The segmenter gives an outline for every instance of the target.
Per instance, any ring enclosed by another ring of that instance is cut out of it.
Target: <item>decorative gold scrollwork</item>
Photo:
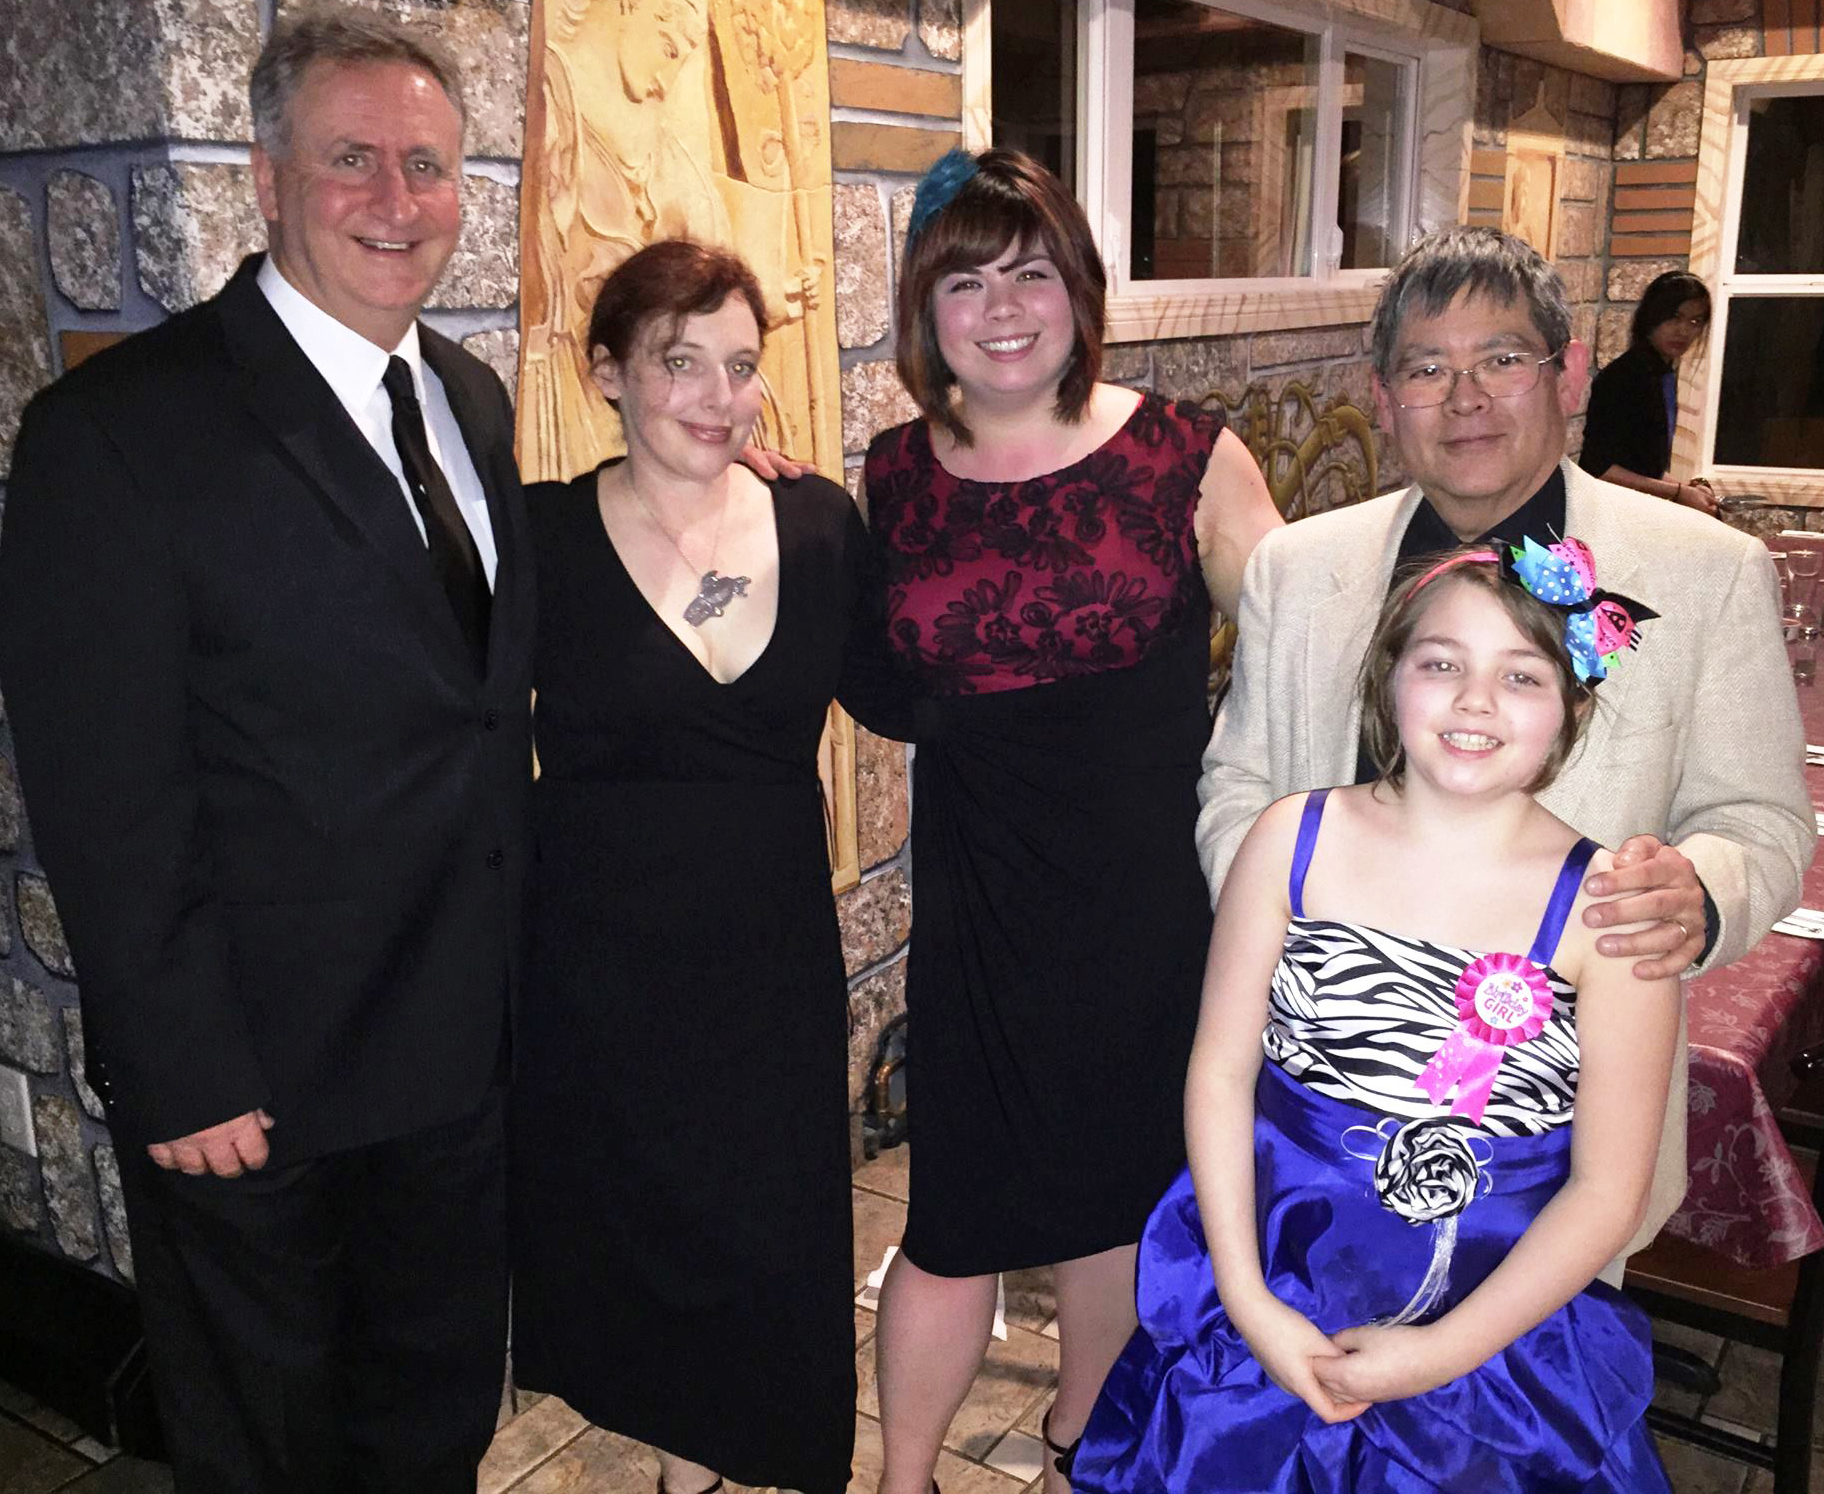
[[[1320,498],[1324,509],[1346,506],[1377,494],[1377,459],[1371,418],[1339,394],[1320,410],[1317,393],[1300,380],[1284,384],[1276,396],[1265,384],[1251,384],[1237,396],[1213,389],[1197,400],[1205,408],[1220,406],[1260,467],[1277,507],[1289,522],[1307,516]],[[1210,688],[1213,701],[1225,690],[1236,637],[1235,624],[1224,618],[1211,636]]]

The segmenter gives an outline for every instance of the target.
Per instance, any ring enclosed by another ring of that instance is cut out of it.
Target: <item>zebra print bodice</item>
[[[1305,917],[1303,884],[1315,850],[1328,788],[1307,795],[1287,885],[1292,917],[1270,987],[1268,1024],[1262,1040],[1267,1056],[1290,1076],[1323,1095],[1405,1120],[1444,1118],[1452,1107],[1434,1102],[1416,1081],[1460,1024],[1455,991],[1460,977],[1483,953],[1389,933],[1366,925]],[[1538,1035],[1501,1049],[1503,1055],[1479,1123],[1495,1135],[1539,1135],[1571,1120],[1579,1066],[1575,990],[1550,964],[1595,843],[1581,838],[1565,858],[1527,959],[1542,971],[1552,992],[1552,1009]]]
[[[1420,1073],[1459,1023],[1454,993],[1458,978],[1479,953],[1383,932],[1364,925],[1301,917],[1292,919],[1271,985],[1264,1052],[1293,1078],[1324,1095],[1404,1119],[1447,1116],[1449,1104],[1434,1104],[1415,1083]],[[1540,1035],[1505,1051],[1481,1124],[1497,1135],[1537,1135],[1571,1120],[1579,1063],[1574,988],[1548,966],[1545,971],[1553,993],[1552,1011]]]

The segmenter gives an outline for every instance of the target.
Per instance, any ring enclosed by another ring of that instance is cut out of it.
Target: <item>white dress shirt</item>
[[[381,382],[391,356],[398,356],[408,364],[425,418],[427,439],[477,547],[490,589],[494,586],[497,556],[484,490],[440,379],[423,361],[415,322],[391,355],[320,308],[289,283],[268,254],[256,280],[277,315],[397,481],[404,504],[422,538],[425,524],[410,494],[392,432],[393,404]]]

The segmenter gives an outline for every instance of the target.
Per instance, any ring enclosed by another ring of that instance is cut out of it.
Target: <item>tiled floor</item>
[[[954,1425],[937,1473],[945,1494],[1029,1494],[1036,1489],[1040,1462],[1039,1423],[1054,1384],[1057,1359],[1053,1304],[1047,1272],[1010,1275],[1006,1282],[1007,1341],[992,1341],[987,1361]],[[657,1482],[657,1461],[646,1449],[589,1425],[556,1398],[522,1395],[516,1408],[504,1404],[500,1429],[481,1471],[479,1494],[652,1494]],[[68,1422],[0,1382],[0,1491],[9,1494],[171,1494],[170,1473],[158,1465],[116,1455]],[[1696,1351],[1718,1367],[1723,1388],[1696,1410],[1721,1426],[1760,1433],[1772,1429],[1778,1371],[1772,1355],[1669,1325],[1656,1325],[1657,1336]],[[856,1289],[900,1236],[905,1216],[906,1155],[903,1147],[866,1166],[854,1179]],[[873,1494],[881,1469],[881,1446],[874,1378],[873,1313],[856,1308],[859,1394],[852,1494]],[[1772,1478],[1673,1442],[1661,1446],[1676,1494],[1772,1494]],[[1822,1405],[1814,1425],[1813,1494],[1824,1494],[1824,1412]],[[1693,1395],[1671,1390],[1664,1399],[1674,1409],[1693,1410]]]

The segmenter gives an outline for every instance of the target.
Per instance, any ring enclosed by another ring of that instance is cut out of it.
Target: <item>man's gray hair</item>
[[[1490,227],[1452,227],[1424,238],[1404,255],[1381,291],[1371,325],[1373,367],[1383,379],[1390,377],[1400,330],[1410,315],[1439,316],[1463,293],[1478,295],[1505,307],[1523,299],[1533,323],[1551,353],[1558,354],[1571,339],[1571,315],[1562,277],[1535,249],[1517,237]]]
[[[309,69],[317,63],[348,65],[400,62],[426,71],[442,88],[466,126],[466,110],[461,75],[453,59],[437,41],[422,30],[407,28],[380,15],[344,8],[325,7],[309,10],[276,26],[256,62],[249,82],[255,141],[270,157],[284,157],[290,146],[289,108]]]

